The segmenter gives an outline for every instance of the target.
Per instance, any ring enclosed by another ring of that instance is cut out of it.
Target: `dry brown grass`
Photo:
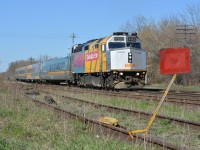
[[[103,133],[96,132],[91,125],[86,125],[75,119],[57,118],[58,114],[53,111],[40,108],[36,106],[21,94],[18,87],[16,87],[12,84],[1,84],[0,91],[0,149],[20,149],[71,149],[86,149],[84,150],[95,149],[101,150],[108,149],[145,149],[143,144],[132,144],[125,141],[119,141],[111,137],[106,137]],[[61,98],[56,98],[61,105],[62,99]],[[152,146],[152,149],[157,149],[156,147]],[[85,111],[87,111],[85,106]]]
[[[147,124],[150,118],[148,119],[141,116],[131,116],[126,113],[118,113],[114,110],[108,111],[103,108],[98,108],[72,100],[62,98],[61,96],[51,95],[58,102],[59,106],[70,111],[74,113],[78,113],[79,115],[86,116],[92,119],[97,119],[102,116],[108,116],[116,118],[120,121],[120,124],[128,128],[128,130],[143,129]],[[199,138],[200,132],[187,126],[184,127],[173,123],[168,120],[162,120],[160,121],[156,120],[153,124],[150,130],[149,135],[153,137],[159,137],[165,141],[181,146],[188,147],[192,149],[200,148],[200,143]],[[79,98],[88,100],[88,99],[98,103],[123,107],[125,108],[136,109],[140,108],[140,110],[153,112],[157,104],[152,101],[149,103],[145,101],[131,101],[127,99],[118,98],[114,98],[98,95],[99,94],[93,95],[88,94],[90,93],[84,94],[79,94],[71,92],[60,92],[61,95],[66,95]],[[168,104],[161,108],[161,114],[168,116],[176,116],[184,119],[189,118],[191,115],[191,120],[199,120],[198,116],[200,112],[192,111],[194,110],[185,109],[185,107],[176,106]],[[55,94],[60,94],[57,90]],[[56,91],[49,90],[53,93]],[[38,99],[43,100],[39,96]]]

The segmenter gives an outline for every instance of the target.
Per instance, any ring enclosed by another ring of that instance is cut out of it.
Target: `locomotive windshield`
[[[127,42],[127,47],[131,47],[141,49],[141,44],[139,43]]]
[[[109,42],[108,47],[109,45],[109,49],[123,48],[127,46],[127,47],[131,47],[141,49],[141,44],[140,43],[126,42],[128,43],[122,42]]]
[[[109,45],[109,49],[120,48],[126,47],[125,46],[125,42],[109,42],[108,47]]]

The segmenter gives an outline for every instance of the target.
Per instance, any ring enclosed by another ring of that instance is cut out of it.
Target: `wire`
[[[0,32],[0,37],[22,37],[22,38],[26,37],[27,39],[27,37],[34,38],[47,38],[45,37],[50,38],[66,38],[71,36],[68,34],[40,34],[26,33],[4,33]]]

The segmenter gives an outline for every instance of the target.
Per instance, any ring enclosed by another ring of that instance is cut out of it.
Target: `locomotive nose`
[[[111,61],[111,70],[121,70],[125,71],[142,70],[146,70],[146,52],[141,50],[138,50],[130,48],[125,48],[115,51],[111,51],[110,58],[111,58],[110,63]]]

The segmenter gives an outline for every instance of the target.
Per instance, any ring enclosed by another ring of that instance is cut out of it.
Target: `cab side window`
[[[102,52],[105,52],[106,50],[106,44],[103,44],[102,47]]]
[[[84,51],[89,50],[89,45],[88,45],[84,47]]]

